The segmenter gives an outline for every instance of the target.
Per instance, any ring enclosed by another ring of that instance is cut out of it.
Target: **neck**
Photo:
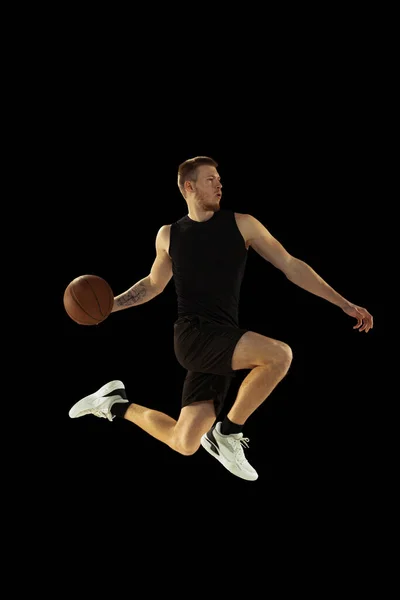
[[[204,210],[196,207],[189,207],[188,215],[190,219],[194,221],[201,222],[208,221],[214,215],[214,211],[208,210]]]

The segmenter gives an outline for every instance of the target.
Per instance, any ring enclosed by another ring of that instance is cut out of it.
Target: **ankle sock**
[[[242,432],[243,426],[232,422],[229,420],[227,416],[226,416],[222,422],[220,432],[221,430],[221,434],[226,435],[236,434]]]
[[[118,418],[124,418],[125,414],[131,403],[121,403],[115,402],[111,407],[110,411],[112,415]]]

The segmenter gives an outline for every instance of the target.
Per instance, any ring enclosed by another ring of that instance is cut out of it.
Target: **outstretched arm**
[[[373,326],[373,318],[367,310],[348,301],[336,291],[325,281],[305,262],[289,254],[278,240],[272,236],[268,230],[256,219],[250,215],[244,215],[244,229],[246,236],[246,240],[258,254],[282,271],[290,281],[309,292],[321,297],[338,306],[347,314],[357,319],[357,323],[353,328],[368,332]]]
[[[127,290],[114,298],[114,304],[112,312],[114,312],[147,302],[161,293],[164,289],[172,277],[172,261],[167,251],[169,236],[169,226],[162,226],[159,231],[156,238],[156,250],[157,254],[149,275],[139,281]]]

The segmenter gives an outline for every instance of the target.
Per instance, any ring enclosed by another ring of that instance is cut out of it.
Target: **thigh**
[[[222,410],[226,398],[234,375],[220,375],[198,372],[188,371],[183,385],[182,398],[182,408],[201,401],[212,401],[216,418]]]
[[[240,339],[236,345],[232,358],[232,370],[251,369],[257,366],[264,365],[277,360],[284,360],[291,355],[291,349],[286,343],[257,333],[252,331],[247,331]]]

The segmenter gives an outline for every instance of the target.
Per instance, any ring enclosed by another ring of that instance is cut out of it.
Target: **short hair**
[[[193,158],[192,158],[185,161],[180,164],[178,170],[178,186],[183,196],[185,197],[184,188],[184,184],[186,180],[196,181],[197,177],[197,168],[203,165],[208,165],[218,167],[218,163],[213,159],[209,157],[205,156],[198,156]]]

